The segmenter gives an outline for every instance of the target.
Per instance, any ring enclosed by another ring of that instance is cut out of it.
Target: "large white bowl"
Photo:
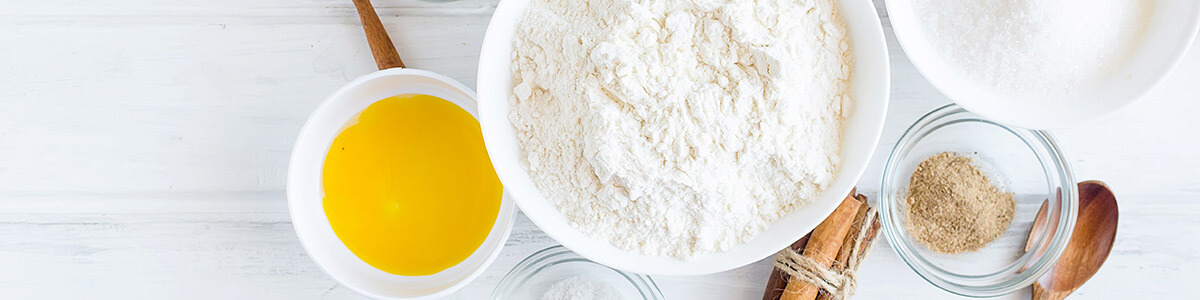
[[[853,114],[845,121],[840,167],[831,185],[808,206],[797,210],[776,222],[757,237],[728,251],[701,255],[685,262],[674,258],[640,255],[621,250],[604,241],[592,239],[570,225],[566,217],[540,193],[521,163],[523,159],[518,146],[514,129],[508,118],[513,85],[510,70],[512,43],[516,26],[529,2],[525,0],[502,0],[494,13],[482,46],[478,78],[480,120],[486,145],[500,179],[525,214],[548,235],[580,255],[611,267],[637,273],[661,275],[696,275],[714,273],[746,265],[769,256],[786,247],[814,228],[844,199],[865,170],[877,144],[883,126],[888,103],[889,81],[889,65],[886,46],[880,21],[870,0],[840,1],[841,12],[850,34],[850,44],[855,57],[850,93],[855,102]]]
[[[495,260],[509,235],[516,215],[516,208],[507,195],[503,197],[497,217],[485,241],[465,260],[450,268],[429,276],[405,276],[391,274],[372,267],[353,254],[334,233],[323,210],[322,170],[326,155],[333,140],[348,121],[376,101],[396,95],[421,94],[433,96],[450,101],[477,117],[474,96],[470,89],[450,78],[427,71],[411,69],[387,69],[359,77],[334,93],[314,111],[301,131],[294,147],[289,165],[287,184],[288,205],[292,223],[302,246],[319,267],[341,284],[365,296],[384,299],[437,299],[452,293],[480,275]]]
[[[886,4],[888,15],[898,41],[908,58],[923,76],[945,95],[967,110],[994,121],[1034,129],[1054,129],[1067,127],[1093,120],[1114,113],[1144,97],[1167,76],[1184,56],[1200,28],[1200,1],[1190,0],[1167,0],[1157,1],[1143,41],[1130,60],[1107,81],[1079,95],[1077,99],[1064,99],[1049,101],[1017,101],[992,93],[978,83],[963,77],[956,67],[948,64],[936,49],[932,48],[915,15],[911,0],[887,0]]]

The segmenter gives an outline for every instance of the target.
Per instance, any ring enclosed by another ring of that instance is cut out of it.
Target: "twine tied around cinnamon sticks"
[[[855,292],[855,276],[860,264],[881,227],[877,210],[870,206],[866,197],[852,190],[836,209],[809,233],[776,255],[776,259],[763,296],[762,300],[822,300],[845,299]]]
[[[805,256],[793,249],[786,248],[777,253],[775,258],[774,267],[789,275],[792,280],[800,280],[810,284],[829,294],[832,299],[847,299],[854,294],[856,287],[856,274],[862,259],[873,244],[872,237],[868,237],[870,230],[859,230],[856,237],[852,241],[850,252],[845,263],[845,267],[840,269],[825,267],[812,258]],[[862,223],[867,224],[874,224],[878,209],[870,206]]]

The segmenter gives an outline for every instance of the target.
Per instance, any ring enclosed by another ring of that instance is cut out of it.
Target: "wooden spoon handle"
[[[377,14],[369,0],[353,0],[363,27],[372,53],[376,62],[378,69],[382,70],[392,68],[404,68],[405,66],[401,60],[393,44]]]

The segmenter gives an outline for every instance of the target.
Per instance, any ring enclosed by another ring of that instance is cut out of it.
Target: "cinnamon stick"
[[[844,238],[842,247],[840,249],[836,261],[835,269],[839,271],[846,269],[853,251],[856,247],[854,244],[864,229],[868,231],[857,247],[859,248],[858,259],[862,259],[866,252],[866,247],[870,244],[882,224],[876,219],[870,224],[865,223],[867,214],[870,209],[865,196],[861,195],[855,196],[863,205],[859,207],[852,226]],[[833,295],[826,293],[818,293],[817,300],[831,300]]]
[[[790,276],[777,268],[772,268],[762,300],[778,300],[783,292],[786,286]],[[789,246],[790,249],[794,251],[800,252],[811,237],[811,232]],[[774,257],[769,258],[774,260]]]
[[[785,289],[789,280],[790,275],[777,268],[773,268],[769,276],[762,300],[779,300]],[[789,246],[792,251],[801,252],[812,236],[812,232],[810,232]],[[854,187],[848,195],[848,198],[856,195],[856,187]]]
[[[876,217],[868,229],[866,234],[860,244],[859,247],[860,250],[858,254],[858,258],[860,262],[865,256],[867,248],[871,245],[878,233],[881,228],[881,221],[876,214]],[[867,200],[865,196],[859,195],[861,201],[865,204]]]
[[[862,203],[854,197],[847,196],[835,211],[813,230],[812,235],[803,252],[803,256],[811,258],[826,268],[832,265],[842,245],[846,235],[854,221],[858,210]],[[789,280],[780,300],[813,300],[817,295],[819,288],[801,280]]]
[[[846,267],[853,249],[852,244],[856,241],[857,237],[863,229],[865,224],[863,222],[867,212],[871,208],[866,205],[861,205],[858,210],[855,217],[855,220],[850,229],[847,233],[843,241],[843,247],[840,248],[835,261],[834,270],[841,270]]]

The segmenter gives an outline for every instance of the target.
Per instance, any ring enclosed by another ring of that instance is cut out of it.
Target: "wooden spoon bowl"
[[[1097,181],[1086,181],[1078,184],[1079,196],[1079,211],[1075,228],[1066,248],[1056,264],[1033,285],[1033,299],[1063,299],[1078,288],[1098,271],[1110,253],[1115,239],[1118,221],[1118,207],[1113,193],[1104,183]],[[1039,217],[1045,214],[1039,213]]]

